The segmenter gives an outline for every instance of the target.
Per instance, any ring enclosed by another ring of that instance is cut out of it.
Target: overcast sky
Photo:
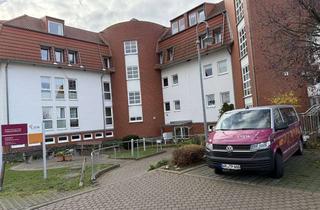
[[[204,1],[214,3],[221,1],[222,0],[0,0],[0,19],[7,20],[25,14],[38,18],[46,15],[66,20],[65,21],[66,25],[77,27],[98,32],[109,26],[119,22],[130,20],[132,18],[154,22],[167,26],[169,26],[169,21],[175,17],[192,8],[204,2]]]

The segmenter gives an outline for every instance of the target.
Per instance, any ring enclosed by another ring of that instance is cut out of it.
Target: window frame
[[[171,31],[172,35],[173,35],[179,32],[179,22],[177,19],[175,22],[174,20],[171,24]]]
[[[213,71],[213,65],[211,64],[205,64],[207,65],[203,65],[203,74],[204,78],[210,78],[214,76]],[[208,70],[211,69],[211,75],[208,75],[207,77],[206,71]]]
[[[114,123],[113,122],[113,110],[111,106],[106,106],[105,108],[105,120],[106,126],[108,126],[112,127]],[[107,115],[107,110],[106,109],[110,109],[110,115]],[[108,119],[110,120],[111,118],[111,124],[108,124],[107,122],[107,118]]]
[[[48,20],[48,33],[60,36],[64,36],[64,24],[59,22]],[[59,28],[57,33],[52,32],[52,29],[50,28],[51,24],[57,24],[55,25],[61,26],[61,35],[59,32]]]
[[[194,11],[188,14],[188,19],[189,27],[191,27],[197,24],[198,22],[197,15],[197,11]],[[194,24],[192,24],[192,18],[194,18]]]
[[[42,121],[44,124],[44,129],[48,131],[49,130],[54,130],[54,126],[53,119],[54,121],[53,112],[53,106],[42,106]],[[51,118],[43,118],[45,117],[44,114],[44,110],[45,108],[50,109],[49,116],[50,114]],[[46,128],[46,122],[51,122],[51,126],[52,124],[51,128]]]
[[[241,68],[242,72],[243,91],[244,98],[247,97],[251,96],[252,95],[251,88],[251,83],[250,72],[249,65],[245,65],[245,66]]]
[[[124,48],[124,54],[127,55],[138,54],[138,44],[137,40],[128,40],[123,42]],[[129,51],[127,51],[127,43],[129,47]],[[134,49],[133,45],[134,47],[135,45],[135,51],[131,50]]]
[[[61,77],[56,77],[54,78],[55,84],[55,99],[58,100],[65,100],[65,79]],[[63,84],[62,89],[58,88],[57,85],[57,81],[59,81],[59,80],[63,81]],[[58,98],[58,93],[61,92],[60,94],[62,94],[63,91],[63,98]]]
[[[140,79],[139,66],[137,65],[129,65],[131,66],[127,66],[126,69],[126,79],[129,80],[138,80]],[[132,77],[133,75],[137,77]],[[131,77],[128,76],[131,75]]]
[[[185,18],[183,17],[177,20],[178,21],[179,31],[179,32],[185,30],[186,29]]]
[[[111,83],[108,81],[104,81],[103,84],[104,100],[107,101],[111,101],[112,99]],[[109,90],[106,90],[106,84],[109,88]],[[108,96],[110,97],[105,97]]]
[[[83,135],[83,140],[92,140],[93,138],[93,134],[91,133],[86,133],[84,134]],[[85,137],[86,135],[90,135],[90,137]]]
[[[68,136],[58,136],[57,139],[58,143],[68,143],[69,141],[69,140]],[[66,138],[66,140],[60,140],[60,138]]]
[[[179,78],[178,74],[173,74],[172,77],[172,86],[176,86],[179,85]],[[174,80],[175,82],[174,78],[176,75],[177,80],[175,81],[177,81],[175,84]]]
[[[174,111],[177,111],[175,112],[180,111],[181,111],[181,101],[179,100],[175,100],[173,101],[174,105]],[[179,108],[177,110],[177,101],[178,103]]]
[[[64,50],[59,48],[55,48],[54,51],[54,58],[56,63],[60,64],[64,63]],[[59,60],[58,62],[57,58],[57,53],[60,53]]]
[[[81,141],[81,135],[79,134],[74,134],[76,135],[71,135],[70,141],[72,142]],[[78,138],[74,139],[75,138],[72,138],[76,136],[78,136]]]
[[[243,0],[235,0],[235,5],[236,19],[236,23],[239,24],[244,17],[243,2]]]
[[[40,55],[41,61],[51,61],[51,54],[50,51],[51,53],[51,48],[46,46],[41,46],[40,49]],[[45,51],[47,52],[47,58],[45,59],[43,59],[42,52]]]
[[[99,133],[95,133],[94,136],[95,139],[100,139],[104,138],[103,132],[97,132]],[[101,135],[102,136],[97,136],[97,135]]]
[[[136,116],[130,117],[129,115],[129,123],[134,123],[143,122],[143,116]],[[132,118],[135,118],[133,121]],[[140,118],[142,119],[137,119]]]
[[[165,88],[169,87],[169,80],[167,76],[165,77],[163,77],[162,80],[163,88]],[[167,85],[165,85],[165,81],[164,83],[165,79],[167,81]]]
[[[78,89],[77,91],[78,84],[77,79],[69,79],[67,80],[68,82],[68,96],[69,100],[78,100]],[[75,89],[70,89],[70,82],[75,82]],[[72,93],[75,94],[75,98],[72,98],[70,97]]]
[[[128,102],[129,106],[141,105],[142,104],[141,99],[141,95],[140,91],[129,91],[128,94]],[[132,95],[133,93],[133,97],[133,98],[131,98],[132,96],[129,95]],[[131,100],[132,99],[133,99],[133,104],[131,101]],[[136,96],[139,95],[139,97]],[[138,99],[140,100],[137,100]]]
[[[238,32],[239,42],[240,59],[241,59],[247,55],[248,54],[247,43],[246,29],[244,25]]]
[[[213,94],[206,94],[206,105],[209,109],[210,108],[216,107],[216,103],[215,94],[211,93]],[[212,101],[212,99],[211,101],[209,97],[213,96],[213,98],[214,104],[210,105],[209,102]]]
[[[205,21],[206,17],[205,16],[205,10],[202,8],[198,10],[197,13],[197,23],[199,23],[203,21]],[[200,13],[203,12],[203,20],[200,19]]]
[[[231,100],[230,91],[223,91],[225,92],[220,92],[220,100],[222,105],[225,103],[226,103],[230,104],[231,102]],[[228,96],[228,101],[230,102],[224,102],[223,100],[224,98],[223,99],[224,95],[224,94],[228,94],[229,98]]]
[[[170,101],[166,101],[165,103],[164,101],[164,108],[165,112],[170,112],[171,110],[171,106]],[[169,105],[168,107],[166,106]],[[166,109],[169,108],[168,110]]]
[[[51,77],[47,76],[40,76],[41,88],[41,99],[44,100],[52,100],[52,84]],[[43,79],[48,79],[49,85],[49,89],[43,88],[42,83],[43,85]],[[43,97],[43,93],[45,92],[50,93],[50,97],[47,98]]]
[[[174,59],[174,47],[171,47],[167,49],[167,61],[172,62]]]
[[[67,129],[67,122],[66,107],[64,106],[57,106],[56,109],[56,121],[57,129],[59,130],[63,130]],[[58,127],[59,124],[58,121],[64,121],[65,125],[65,127]],[[61,109],[64,109],[64,118],[61,117]]]
[[[75,106],[70,106],[69,109],[69,125],[71,129],[76,129],[80,127],[79,116],[79,108]],[[76,115],[77,115],[76,117],[72,117],[71,110],[72,109],[76,109]],[[73,120],[77,120],[77,124],[79,125],[76,126],[72,126],[72,121],[75,121]]]
[[[55,144],[56,142],[55,141],[55,137],[45,137],[45,144],[48,145]],[[51,141],[49,141],[49,142],[46,140],[51,139],[53,140]]]
[[[218,75],[221,75],[228,74],[228,66],[227,59],[224,59],[217,62],[217,67]],[[220,71],[221,67],[222,62],[223,63],[225,63],[225,71],[223,72]]]
[[[77,53],[78,55],[77,51],[72,50],[68,50],[68,63],[72,65],[73,63],[73,65],[78,63]],[[71,63],[70,59],[70,55],[72,55],[73,59]]]

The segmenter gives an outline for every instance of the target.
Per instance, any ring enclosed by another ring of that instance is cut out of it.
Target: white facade
[[[182,121],[192,121],[192,123],[198,123],[203,122],[203,117],[201,95],[200,83],[199,68],[197,59],[193,59],[193,60],[172,66],[162,70],[163,96],[165,114],[165,124],[169,125],[170,123]],[[201,57],[203,73],[202,77],[204,86],[204,90],[207,119],[208,122],[217,122],[219,115],[219,111],[223,104],[221,94],[229,92],[229,103],[234,103],[234,92],[232,72],[231,57],[227,50],[224,49]],[[226,72],[222,73],[219,73],[218,63],[222,61],[226,63]],[[212,69],[212,75],[205,77],[205,68],[211,65]],[[215,104],[208,105],[208,96],[214,94]],[[178,84],[173,84],[173,75],[178,75]],[[178,99],[180,102],[180,110],[176,110],[175,103]],[[170,102],[170,111],[166,111],[166,103]],[[165,77],[168,79],[168,86],[165,87],[164,82]]]
[[[26,123],[31,124],[42,124],[43,118],[43,107],[52,108],[52,128],[46,130],[46,135],[55,135],[72,133],[77,134],[81,132],[87,132],[100,130],[104,130],[104,120],[102,98],[101,73],[97,73],[88,71],[84,71],[54,68],[39,66],[16,64],[10,63],[8,67],[8,81],[9,103],[9,114],[10,124]],[[0,124],[6,124],[5,101],[5,88],[3,88],[4,80],[4,65],[1,65],[0,78],[0,95],[1,99],[0,104]],[[50,92],[51,97],[45,100],[42,96],[41,80],[43,77],[48,78],[50,82]],[[57,77],[64,81],[64,99],[56,99],[57,94],[55,85]],[[78,127],[71,127],[70,122],[70,108],[74,107],[78,109]],[[59,107],[64,108],[66,125],[65,128],[57,128],[58,112]],[[69,99],[68,80],[76,80],[76,99]],[[112,100],[104,100],[104,106],[112,108]],[[105,74],[103,78],[103,82],[110,82],[110,74]],[[113,129],[113,125],[107,125],[105,129]],[[69,138],[67,142],[72,141]]]

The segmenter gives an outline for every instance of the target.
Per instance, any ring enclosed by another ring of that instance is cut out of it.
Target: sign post
[[[7,125],[1,125],[1,133],[0,152],[0,191],[2,191],[3,187],[4,177],[4,173],[5,169],[3,159],[3,147],[5,146],[9,146],[21,144],[27,144],[28,142],[28,129],[27,124],[9,124]]]
[[[44,123],[42,124],[29,124],[28,129],[28,137],[29,145],[32,144],[42,144],[43,156],[43,175],[44,179],[47,179],[47,167],[46,154],[45,135]]]

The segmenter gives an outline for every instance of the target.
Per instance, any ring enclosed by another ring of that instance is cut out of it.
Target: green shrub
[[[130,150],[131,148],[131,142],[128,142],[132,139],[137,140],[135,139],[140,139],[140,137],[136,135],[127,135],[129,136],[125,136],[122,140],[123,143],[122,144],[123,148],[127,149],[125,150]]]
[[[185,145],[177,149],[173,152],[173,156],[172,163],[180,167],[183,166],[185,166],[202,161],[203,159],[204,153],[204,149],[202,146],[193,144],[189,144],[191,145]]]
[[[165,159],[159,161],[154,165],[151,164],[149,167],[149,170],[147,171],[149,171],[159,168],[163,166],[168,165],[169,161]]]
[[[195,136],[191,139],[191,144],[202,145],[203,145],[203,144],[205,140],[204,141],[204,136],[197,136],[199,135]]]
[[[232,104],[224,103],[221,109],[219,111],[221,117],[222,115],[222,114],[228,111],[234,110],[234,105]]]

